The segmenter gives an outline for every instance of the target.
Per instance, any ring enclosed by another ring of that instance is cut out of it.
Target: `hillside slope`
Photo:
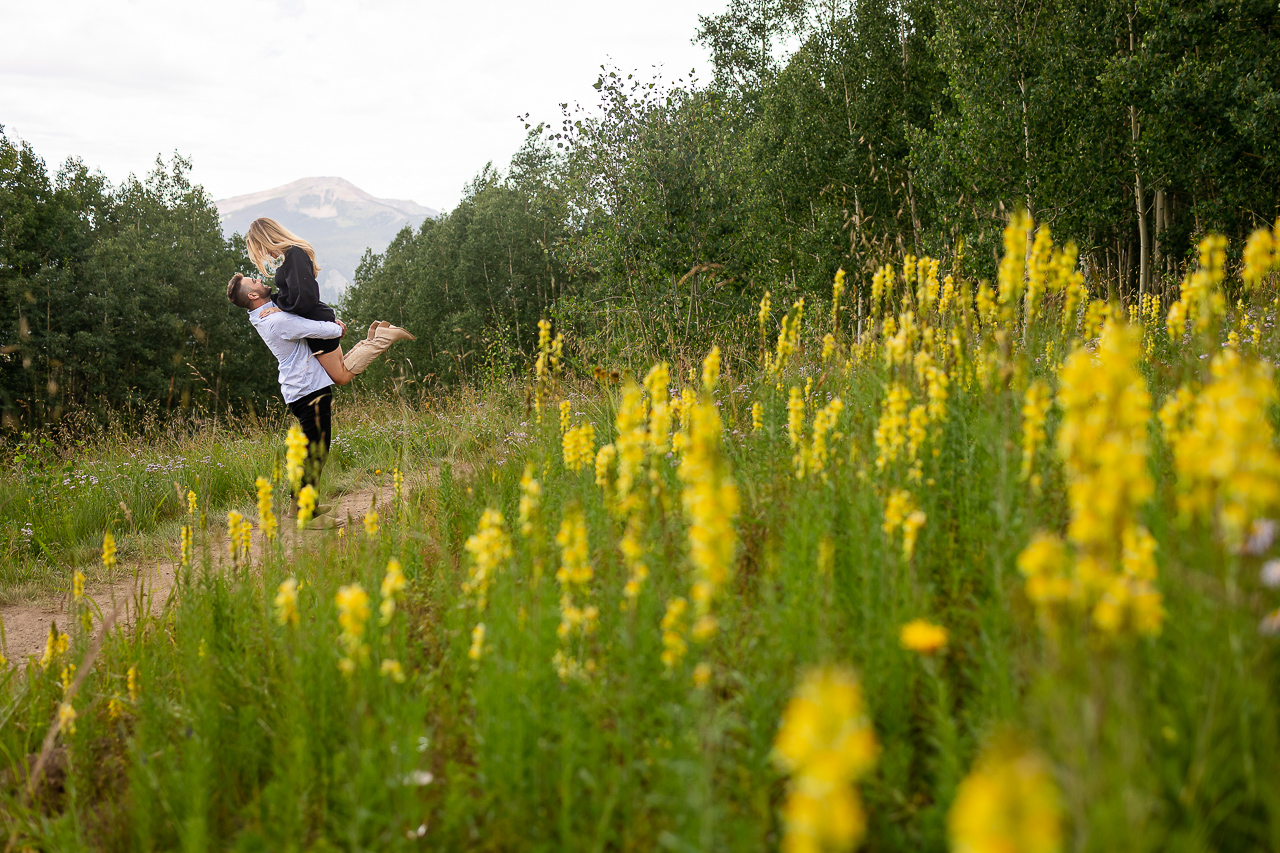
[[[428,217],[435,217],[439,212],[410,200],[378,199],[341,177],[308,177],[272,189],[216,201],[224,234],[243,233],[254,219],[265,216],[274,219],[315,245],[322,272],[319,278],[323,298],[330,302],[339,297],[351,279],[366,248],[381,252],[401,229],[407,226],[416,228]]]

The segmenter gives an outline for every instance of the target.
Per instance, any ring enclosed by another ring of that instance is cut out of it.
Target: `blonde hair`
[[[309,243],[291,232],[273,219],[263,217],[255,220],[248,228],[245,238],[249,257],[263,274],[268,274],[265,267],[266,261],[278,255],[282,256],[289,247],[295,246],[304,250],[312,262],[313,274],[318,275],[321,269],[316,262],[314,249]]]

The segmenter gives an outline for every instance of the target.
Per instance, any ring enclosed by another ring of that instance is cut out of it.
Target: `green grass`
[[[1257,572],[1274,551],[1246,556],[1227,550],[1208,525],[1177,521],[1173,464],[1153,417],[1151,469],[1158,488],[1142,519],[1158,540],[1159,581],[1167,614],[1159,636],[1103,641],[1084,619],[1067,615],[1054,633],[1041,629],[1015,563],[1034,531],[1066,529],[1065,475],[1050,446],[1036,457],[1041,489],[1019,480],[1022,394],[1029,379],[1056,373],[1032,354],[1068,344],[1049,324],[1034,326],[1002,379],[953,382],[946,420],[923,456],[922,482],[908,483],[903,463],[877,471],[873,438],[890,374],[880,357],[850,370],[817,359],[821,327],[807,333],[810,350],[778,382],[741,366],[715,393],[725,426],[723,456],[741,495],[733,573],[715,606],[721,630],[668,671],[659,626],[668,600],[688,594],[691,580],[677,456],[655,455],[645,464],[644,539],[650,573],[633,611],[624,606],[623,522],[612,513],[590,466],[574,474],[562,464],[554,398],[540,426],[525,409],[523,387],[496,388],[433,401],[340,401],[335,481],[397,464],[418,482],[399,507],[381,507],[381,530],[272,546],[253,568],[218,572],[208,531],[197,531],[197,557],[171,607],[130,631],[115,630],[76,698],[77,730],[60,734],[65,775],[29,800],[18,782],[61,703],[60,664],[12,668],[0,684],[0,765],[16,768],[0,791],[0,826],[19,848],[120,850],[465,849],[684,850],[771,849],[780,845],[786,780],[771,757],[780,717],[803,671],[814,663],[848,664],[859,673],[881,755],[861,784],[869,850],[945,850],[948,812],[977,755],[994,737],[1012,730],[1047,756],[1060,795],[1069,848],[1087,850],[1253,850],[1280,846],[1276,640],[1258,633],[1258,619],[1278,603]],[[586,515],[598,629],[571,650],[596,664],[588,679],[561,681],[550,661],[561,644],[556,528],[571,506]],[[278,457],[281,422],[231,438],[194,430],[184,438],[148,438],[144,459],[202,450],[225,468],[200,470],[207,505],[251,507],[252,480]],[[132,496],[135,517],[168,537],[181,512],[167,475],[133,478],[48,530],[71,554],[91,551],[119,493]],[[812,379],[814,409],[835,395],[845,403],[826,476],[796,479],[787,435],[786,390]],[[472,563],[465,544],[486,507],[503,513],[515,552],[493,579],[483,613],[464,589]],[[352,582],[369,591],[368,656],[346,677],[335,593]],[[912,560],[882,528],[887,489],[910,486],[927,518]],[[1198,351],[1159,344],[1143,367],[1157,405],[1177,383],[1204,370]],[[598,444],[613,438],[620,388],[564,384],[577,417],[594,421]],[[520,479],[527,463],[542,486],[545,551],[539,576],[530,537],[519,532]],[[927,661],[899,646],[901,624],[919,616],[949,628],[948,650]],[[378,619],[379,587],[390,558],[400,560],[410,582],[388,625]],[[272,600],[287,577],[301,580],[298,626],[279,624]],[[96,446],[75,457],[82,464],[126,461]],[[408,677],[402,685],[380,674],[382,660],[401,662]],[[486,624],[483,654],[469,656],[476,623]],[[835,547],[830,573],[818,568],[824,539]],[[88,640],[77,634],[65,661],[80,661]],[[751,403],[764,405],[764,429],[752,431]],[[137,701],[128,698],[129,667],[139,667]],[[695,686],[693,667],[710,664],[711,682]]]

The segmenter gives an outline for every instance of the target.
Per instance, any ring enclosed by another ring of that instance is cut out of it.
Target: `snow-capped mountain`
[[[215,202],[224,234],[244,233],[255,218],[266,216],[274,219],[312,244],[322,271],[319,277],[322,298],[327,302],[335,301],[348,285],[366,249],[381,252],[405,225],[416,229],[427,217],[438,217],[438,212],[410,200],[378,199],[339,177],[310,177],[279,187]]]

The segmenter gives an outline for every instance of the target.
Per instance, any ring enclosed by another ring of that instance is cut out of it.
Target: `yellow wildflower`
[[[764,408],[761,402],[757,401],[752,403],[752,427],[753,431],[758,432],[762,430],[764,425]]]
[[[181,537],[180,548],[180,560],[183,567],[191,566],[193,553],[193,537],[191,525],[182,525],[180,533]]]
[[[704,392],[709,393],[714,392],[719,383],[721,368],[721,356],[719,347],[715,345],[704,359],[702,373],[702,384]]]
[[[340,587],[335,597],[341,634],[340,640],[346,652],[346,657],[339,664],[344,673],[348,675],[353,674],[356,664],[367,656],[368,648],[363,642],[365,627],[369,617],[368,594],[358,582]]]
[[[1022,461],[1020,477],[1024,481],[1030,478],[1037,448],[1042,445],[1046,437],[1045,425],[1048,411],[1052,401],[1048,385],[1042,379],[1028,385],[1022,410],[1023,420],[1022,445]]]
[[[566,399],[560,402],[559,407],[559,419],[560,431],[562,435],[568,432],[571,426],[572,408],[570,401]]]
[[[302,481],[304,464],[307,456],[309,444],[307,438],[299,425],[295,424],[289,428],[286,439],[286,470],[291,488],[294,492],[298,491]]]
[[[380,664],[380,674],[385,677],[389,677],[394,683],[405,683],[406,677],[403,668],[399,661],[392,659],[383,659]]]
[[[301,489],[298,495],[297,527],[300,529],[304,528],[313,516],[317,504],[318,494],[313,486],[307,485]]]
[[[961,783],[948,816],[948,832],[951,849],[957,853],[993,853],[1018,850],[1022,853],[1058,853],[1063,847],[1062,818],[1058,792],[1047,763],[1039,753],[1019,747],[1012,743],[998,743],[983,753],[972,771]]]
[[[130,703],[136,705],[140,697],[140,691],[141,687],[138,669],[136,664],[130,666],[126,676],[127,690]]]
[[[385,625],[389,624],[396,610],[397,598],[407,584],[400,563],[396,558],[391,558],[388,562],[385,574],[381,584],[380,620],[380,624]]]
[[[65,732],[68,734],[74,734],[76,730],[75,722],[78,715],[70,702],[64,702],[59,705],[58,720],[58,726],[59,732]]]
[[[791,778],[783,814],[786,834],[782,847],[789,851],[847,849],[857,844],[865,832],[866,817],[854,784],[874,766],[879,749],[864,703],[859,681],[853,671],[833,666],[809,670],[784,711],[774,746],[774,760]]]
[[[482,622],[476,624],[471,635],[471,643],[468,653],[468,657],[473,661],[479,661],[483,653],[484,641],[486,630],[485,624]]]
[[[274,599],[274,604],[276,612],[276,619],[279,624],[296,626],[299,621],[299,615],[297,607],[298,585],[296,578],[290,577],[279,584],[277,594]]]
[[[948,640],[948,632],[945,628],[931,623],[924,619],[916,619],[903,625],[900,631],[900,642],[903,648],[926,656],[934,654],[946,647]]]
[[[565,432],[562,438],[562,448],[563,462],[566,468],[573,472],[578,472],[584,466],[592,462],[595,455],[594,438],[594,426],[590,421]]]
[[[482,514],[475,534],[469,537],[464,546],[466,551],[472,556],[473,561],[468,580],[462,586],[463,593],[474,595],[477,609],[482,612],[486,609],[488,589],[495,575],[513,555],[511,542],[505,528],[505,521],[501,513],[488,507]]]
[[[267,477],[256,477],[256,484],[258,504],[259,527],[268,541],[273,540],[276,534],[278,523],[273,511],[273,487],[271,482]]]
[[[110,530],[104,532],[102,548],[102,562],[105,569],[110,570],[117,564],[116,555],[117,551],[115,541]]]

